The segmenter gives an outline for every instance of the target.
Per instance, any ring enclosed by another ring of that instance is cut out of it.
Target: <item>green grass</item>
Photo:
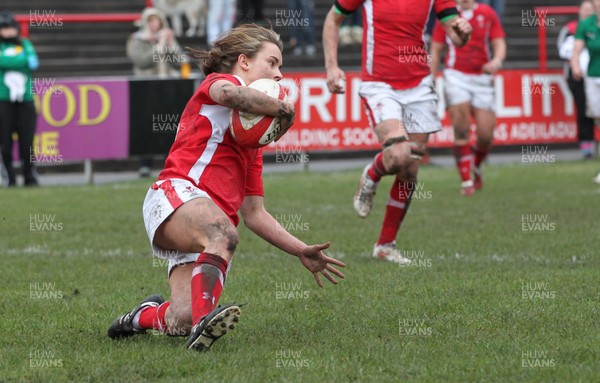
[[[264,176],[268,211],[283,220],[294,216],[301,224],[295,234],[307,242],[332,241],[331,254],[347,263],[346,278],[338,285],[318,289],[312,278],[294,257],[284,254],[240,227],[241,241],[221,302],[248,302],[237,330],[216,343],[209,353],[200,354],[184,350],[185,338],[146,335],[116,342],[105,336],[109,322],[152,292],[169,295],[166,270],[153,262],[141,217],[141,205],[149,183],[143,181],[109,185],[0,190],[1,306],[0,381],[65,382],[145,382],[149,381],[256,382],[283,381],[308,382],[591,382],[600,377],[600,324],[600,262],[598,258],[598,186],[590,183],[598,164],[577,162],[535,166],[503,166],[487,168],[485,190],[468,199],[459,195],[456,170],[428,167],[421,169],[422,198],[415,200],[398,239],[400,249],[424,256],[419,267],[405,268],[371,259],[369,253],[378,234],[391,179],[383,180],[372,216],[365,220],[356,219],[351,203],[359,170],[329,174],[303,173]],[[51,214],[63,230],[30,231],[31,215]],[[546,230],[539,232],[522,232],[523,214],[547,214]],[[298,287],[297,299],[276,299],[282,285]],[[535,299],[523,298],[524,286],[544,286]],[[37,294],[50,299],[33,299]]]

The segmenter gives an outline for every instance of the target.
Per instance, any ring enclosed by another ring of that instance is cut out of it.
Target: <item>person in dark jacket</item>
[[[585,159],[592,158],[594,150],[594,120],[586,115],[586,98],[583,79],[575,80],[571,69],[569,63],[572,57],[575,40],[575,34],[579,21],[585,19],[593,14],[594,10],[592,2],[588,0],[583,0],[579,9],[579,18],[568,23],[561,29],[557,41],[560,57],[565,60],[565,73],[569,88],[574,98],[577,112],[577,123],[579,143],[582,154]],[[586,48],[580,55],[579,61],[583,72],[585,71],[589,62],[589,54]]]
[[[19,151],[26,186],[38,186],[37,176],[31,159],[33,152],[33,141],[36,128],[36,114],[31,87],[31,72],[37,69],[39,65],[38,57],[30,41],[19,36],[19,25],[9,12],[2,12],[0,16],[0,139],[3,164],[3,182],[9,186],[16,186],[16,176],[12,165],[13,133],[18,133]]]

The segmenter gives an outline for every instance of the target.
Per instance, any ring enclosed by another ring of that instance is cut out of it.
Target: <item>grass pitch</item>
[[[330,254],[347,262],[345,281],[319,289],[310,275],[295,258],[275,249],[240,226],[241,241],[220,303],[246,302],[238,329],[215,344],[209,353],[199,354],[184,349],[185,338],[146,335],[115,342],[106,336],[107,327],[115,317],[129,310],[150,293],[169,294],[164,263],[152,259],[141,217],[141,206],[149,181],[96,186],[0,190],[1,297],[0,381],[51,382],[144,382],[153,381],[218,382],[354,382],[591,382],[600,376],[599,284],[600,280],[598,205],[600,188],[590,182],[599,164],[578,162],[531,166],[515,165],[486,168],[486,188],[471,198],[459,196],[456,170],[424,167],[420,174],[419,190],[398,238],[399,248],[414,260],[409,268],[374,260],[369,255],[380,227],[391,179],[382,180],[372,216],[365,220],[357,218],[350,204],[360,171],[265,175],[267,209],[296,235],[307,242],[332,241]]]

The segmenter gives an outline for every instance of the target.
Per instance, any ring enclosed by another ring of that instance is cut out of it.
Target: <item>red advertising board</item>
[[[288,91],[288,99],[295,103],[296,111],[296,119],[293,128],[279,141],[267,147],[265,151],[276,151],[278,147],[285,148],[293,147],[297,150],[316,151],[332,151],[378,149],[380,146],[370,127],[358,92],[361,80],[359,73],[346,73],[346,93],[339,95],[330,94],[326,86],[325,73],[288,73],[281,83]],[[500,71],[495,77],[496,107],[498,120],[495,132],[495,145],[522,145],[546,143],[562,143],[575,142],[577,138],[574,103],[565,79],[559,71],[542,73],[534,71],[518,70]],[[437,77],[436,86],[440,99],[438,112],[442,120],[443,130],[430,136],[429,147],[448,147],[452,145],[453,134],[449,119],[446,114],[443,93],[443,77]]]

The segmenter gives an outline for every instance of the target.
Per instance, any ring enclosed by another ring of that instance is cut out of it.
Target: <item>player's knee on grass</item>
[[[391,174],[396,174],[401,172],[411,161],[410,154],[411,154],[411,150],[407,141],[395,143],[387,147],[384,151],[384,162],[386,166],[386,170]]]

